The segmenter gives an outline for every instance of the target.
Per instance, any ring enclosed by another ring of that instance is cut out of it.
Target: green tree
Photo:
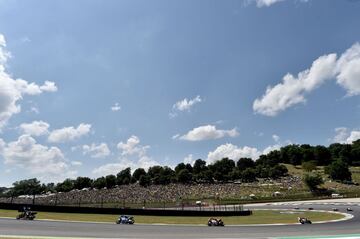
[[[335,180],[344,181],[350,181],[352,180],[352,176],[350,171],[349,168],[348,164],[343,161],[339,159],[337,159],[329,165],[326,171],[326,173],[328,173],[331,179]]]
[[[307,172],[312,172],[310,171],[316,170],[316,162],[314,161],[306,161],[308,162],[303,162],[301,166],[303,170]]]
[[[119,172],[116,177],[116,184],[119,185],[128,185],[131,181],[131,168],[129,167]]]
[[[139,181],[139,180],[141,176],[141,175],[145,175],[147,174],[145,170],[146,169],[141,168],[137,168],[134,172],[132,176],[133,180],[131,181]]]
[[[90,178],[86,177],[77,177],[74,182],[74,187],[75,189],[79,189],[79,190],[84,188],[88,188],[92,187],[92,180]]]
[[[94,179],[93,186],[93,187],[97,189],[101,189],[105,187],[106,187],[106,181],[105,177],[101,177],[97,178],[95,181]]]
[[[252,182],[256,181],[256,175],[255,170],[251,168],[248,168],[246,169],[242,172],[241,177],[243,182]]]
[[[215,180],[220,181],[224,181],[231,180],[231,173],[235,167],[235,163],[233,160],[226,158],[224,158],[220,160],[209,166],[209,169],[213,172],[213,176]]]
[[[116,184],[116,180],[117,180],[115,175],[107,175],[105,178],[106,183],[106,187],[109,188],[114,188]]]
[[[151,177],[148,175],[141,175],[139,179],[139,185],[143,187],[146,187],[150,185],[151,183]]]
[[[62,182],[57,184],[55,188],[57,190],[55,191],[62,192],[68,192],[74,189],[74,180],[70,179],[66,179]]]
[[[287,168],[283,165],[277,165],[275,166],[271,168],[270,168],[269,172],[269,176],[274,179],[286,176],[288,172]]]
[[[12,192],[14,196],[25,195],[34,195],[39,194],[43,191],[43,187],[41,186],[40,181],[35,178],[30,179],[24,180],[23,180],[13,183],[13,187]]]
[[[206,161],[205,161],[201,159],[197,159],[194,164],[193,169],[193,174],[197,175],[204,171],[208,169],[206,165]]]
[[[240,171],[244,170],[248,168],[254,168],[255,166],[255,162],[250,158],[240,158],[237,162],[237,167]]]
[[[312,191],[316,191],[320,185],[321,186],[324,182],[322,178],[321,175],[317,174],[306,174],[303,180],[304,180],[305,185]]]
[[[182,169],[177,175],[177,180],[178,182],[183,184],[187,184],[192,182],[192,176],[191,172],[187,169]]]

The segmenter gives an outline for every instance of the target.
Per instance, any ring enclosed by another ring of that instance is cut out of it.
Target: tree
[[[135,170],[132,176],[133,180],[132,181],[136,182],[137,180],[138,182],[141,176],[142,175],[146,175],[146,171],[142,168],[139,168]]]
[[[43,188],[41,186],[40,181],[35,178],[30,179],[24,180],[23,180],[13,183],[13,187],[12,192],[14,196],[25,195],[33,195],[40,194],[43,190]]]
[[[131,179],[131,168],[129,167],[121,171],[117,174],[116,180],[116,184],[119,185],[126,185],[130,183]]]
[[[101,189],[105,187],[106,187],[106,181],[105,177],[101,177],[97,178],[95,181],[94,179],[93,186],[93,187],[97,189]]]
[[[255,170],[251,168],[248,168],[246,169],[242,172],[241,177],[243,182],[252,182],[256,181],[256,175]]]
[[[269,176],[274,179],[286,176],[288,172],[287,168],[283,165],[277,165],[275,166],[271,168],[270,168],[269,172]]]
[[[139,185],[143,187],[146,187],[150,185],[151,183],[151,179],[149,175],[141,175],[139,179]]]
[[[108,175],[105,177],[106,187],[109,188],[114,188],[116,184],[116,176],[114,175]]]
[[[235,166],[235,162],[233,160],[226,158],[224,158],[220,160],[209,166],[210,170],[213,172],[213,176],[215,180],[220,181],[226,181],[231,179],[231,175],[230,175],[233,170]]]
[[[302,169],[307,172],[312,172],[310,171],[316,170],[316,162],[314,161],[310,161],[306,162],[303,162],[302,165]]]
[[[193,169],[193,174],[197,175],[206,170],[207,170],[206,161],[205,161],[201,159],[197,159],[194,164]]]
[[[335,180],[344,181],[351,181],[352,179],[351,172],[350,172],[348,164],[343,161],[339,159],[338,159],[331,163],[326,170],[326,173],[328,173],[331,179]]]
[[[90,188],[92,185],[92,180],[90,178],[86,177],[78,177],[74,182],[74,188],[77,189]]]
[[[248,168],[254,168],[255,166],[255,162],[250,158],[240,158],[237,162],[237,167],[240,171],[244,170]]]
[[[187,168],[186,167],[185,163],[180,163],[175,167],[175,171],[176,175],[182,170]]]
[[[329,150],[329,149],[324,146],[318,145],[319,146],[315,146],[314,151],[314,159],[316,163],[316,165],[322,166],[326,166],[326,165],[330,164],[331,160],[331,154]]]
[[[319,174],[306,174],[304,178],[304,182],[308,188],[312,191],[316,191],[318,188],[318,186],[322,185],[324,182],[322,178]]]
[[[74,180],[70,179],[65,179],[62,183],[58,183],[55,188],[57,190],[55,191],[62,192],[68,192],[74,189]]]
[[[192,176],[191,171],[190,173],[188,169],[182,169],[177,175],[177,181],[180,183],[187,184],[192,182]]]

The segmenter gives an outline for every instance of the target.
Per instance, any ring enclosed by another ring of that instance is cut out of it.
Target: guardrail
[[[4,203],[0,203],[0,209],[18,210],[23,208],[24,206],[28,207],[29,206],[32,210],[42,212],[50,212],[73,213],[102,214],[117,214],[140,215],[163,216],[205,216],[209,217],[214,216],[247,216],[252,215],[252,210],[240,210],[234,211],[229,207],[222,210],[203,210],[204,208],[197,210],[190,210],[190,208],[183,208],[159,209],[142,209],[120,208],[107,208],[85,207],[58,206],[39,205],[19,204]]]

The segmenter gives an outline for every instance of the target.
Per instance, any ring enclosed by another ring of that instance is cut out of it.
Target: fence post
[[[101,208],[103,208],[103,197],[101,197]]]
[[[32,204],[35,205],[35,193],[33,196]]]
[[[79,199],[78,205],[79,204],[78,206],[81,207],[81,196]]]

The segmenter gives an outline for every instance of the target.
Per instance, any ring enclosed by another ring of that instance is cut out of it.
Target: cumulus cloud
[[[83,154],[85,155],[89,154],[92,158],[102,158],[107,156],[110,155],[110,151],[107,144],[105,143],[101,143],[98,145],[94,144],[88,145],[83,145]]]
[[[209,152],[206,160],[208,164],[214,163],[214,162],[222,159],[223,158],[228,158],[236,161],[237,160],[244,157],[248,158],[252,158],[254,160],[258,159],[260,155],[267,154],[272,151],[277,150],[278,150],[285,145],[291,144],[291,142],[289,141],[282,143],[278,142],[277,141],[276,144],[265,147],[263,150],[259,150],[259,149],[255,147],[243,146],[245,147],[240,147],[229,143],[218,146],[214,151]]]
[[[53,92],[57,90],[57,88],[54,82],[47,81],[42,85],[38,85],[35,83],[30,83],[22,79],[14,79],[6,70],[6,65],[7,61],[11,56],[11,54],[5,50],[6,44],[5,37],[0,33],[0,129],[4,127],[10,118],[15,114],[20,113],[21,109],[19,102],[25,95],[38,95],[44,92]]]
[[[41,121],[34,121],[31,123],[24,123],[20,125],[20,128],[24,134],[26,134],[34,136],[39,136],[48,134],[49,132],[48,130],[50,126],[47,122]]]
[[[78,161],[71,161],[71,163],[70,161],[71,165],[76,166],[81,166],[82,164],[82,162]]]
[[[72,127],[74,126],[69,127],[65,127],[61,129],[57,129],[52,131],[48,137],[48,141],[54,143],[62,143],[70,141],[73,141],[82,137],[83,136],[88,135],[91,129],[91,124],[86,124],[82,123],[76,128]]]
[[[152,166],[160,164],[147,154],[147,150],[151,147],[147,145],[146,146],[140,145],[140,140],[137,136],[133,135],[125,142],[121,142],[116,146],[119,150],[119,156],[115,163],[108,163],[99,167],[98,167],[93,170],[93,174],[100,176],[102,175],[115,174],[124,169],[128,167],[132,168],[133,170],[140,167],[147,169]]]
[[[118,143],[117,147],[120,151],[121,149],[121,155],[124,156],[138,155],[140,157],[146,155],[146,151],[151,147],[149,146],[144,146],[140,145],[140,140],[137,136],[133,135],[125,142],[126,143],[122,142]]]
[[[24,173],[23,177],[34,176],[46,181],[58,181],[68,177],[73,177],[76,173],[75,171],[71,171],[67,162],[61,150],[56,147],[48,147],[37,143],[36,140],[29,135],[21,135],[17,141],[6,143],[2,140],[0,154],[4,159],[4,163],[7,165],[15,166],[19,168],[24,169]]]
[[[234,128],[230,130],[222,130],[216,129],[216,126],[210,125],[204,125],[206,126],[201,126],[193,129],[186,134],[180,137],[180,139],[190,141],[199,141],[206,140],[217,139],[225,137],[236,137],[240,134],[239,133],[236,128]]]
[[[279,142],[280,141],[280,137],[278,135],[274,134],[273,136],[272,134],[272,137],[275,142]]]
[[[193,154],[190,154],[184,158],[183,162],[186,164],[194,165],[195,161],[196,161],[193,156]]]
[[[255,100],[253,104],[253,110],[258,113],[268,116],[275,116],[282,111],[297,104],[306,102],[306,95],[308,94],[323,84],[327,81],[335,79],[339,85],[347,91],[347,95],[351,96],[360,94],[360,43],[356,43],[347,50],[337,60],[337,54],[330,54],[322,56],[315,60],[310,68],[301,72],[296,77],[288,73],[283,77],[282,82],[272,87],[268,87],[265,93],[262,97]]]
[[[277,3],[283,2],[286,0],[246,0],[245,3],[248,4],[255,3],[258,8],[267,7],[269,7]],[[293,0],[296,2],[307,2],[310,0]]]
[[[116,112],[116,111],[120,111],[121,109],[121,105],[120,107],[119,103],[115,103],[111,108],[111,111]]]
[[[237,160],[243,157],[251,158],[255,160],[256,159],[261,155],[261,152],[256,148],[246,146],[242,147],[239,147],[235,145],[228,143],[227,144],[221,145],[218,147],[213,151],[208,153],[207,160],[206,160],[208,164],[210,164],[223,158],[229,158],[235,160]]]
[[[200,96],[199,95],[192,99],[190,99],[190,100],[186,98],[177,102],[173,105],[172,112],[169,113],[170,118],[176,117],[179,111],[180,112],[187,111],[189,112],[194,105],[202,102],[202,100]]]
[[[360,139],[360,131],[358,130],[351,130],[351,132],[348,128],[344,127],[338,127],[340,128],[336,128],[335,131],[336,134],[333,139],[333,142],[339,143],[350,144],[354,141]]]

